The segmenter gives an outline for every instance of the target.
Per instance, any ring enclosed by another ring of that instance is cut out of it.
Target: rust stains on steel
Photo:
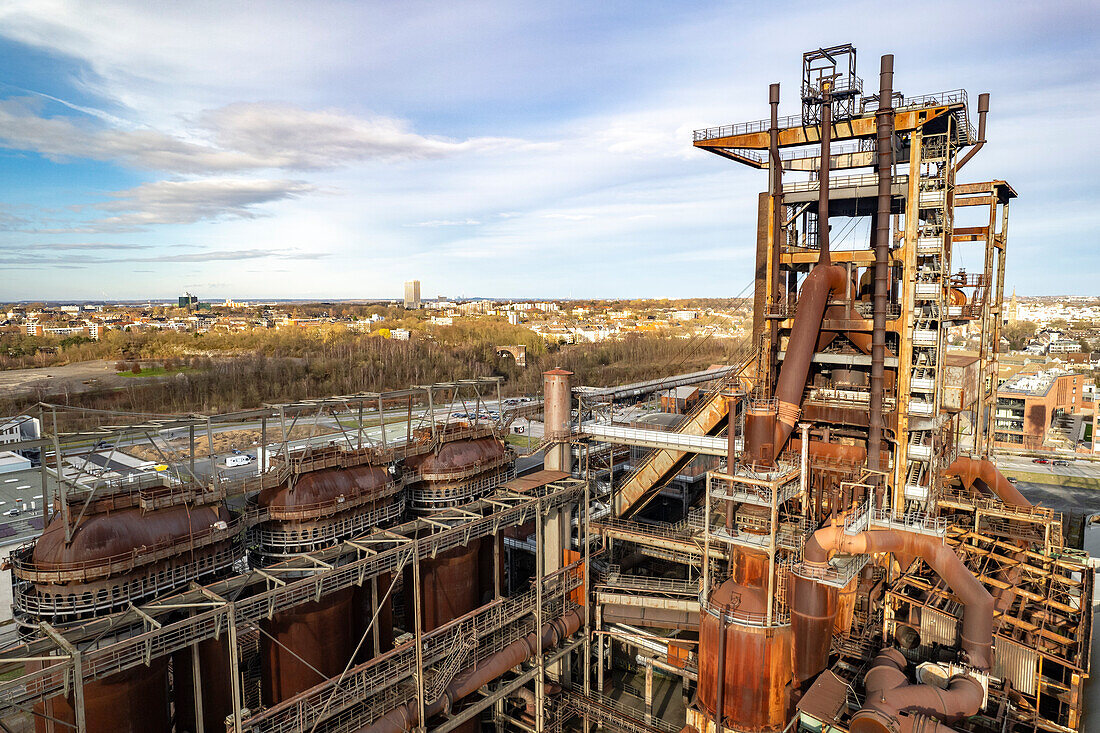
[[[878,183],[877,204],[874,231],[874,254],[873,327],[871,343],[870,410],[868,441],[869,470],[883,471],[880,451],[883,435],[884,366],[886,346],[886,318],[887,300],[890,283],[888,256],[891,235],[893,140],[893,55],[887,54],[881,57],[879,102],[876,114],[877,126],[876,146]]]
[[[292,610],[276,614],[272,619],[261,622],[261,658],[263,703],[269,706],[289,698],[342,672],[359,639],[356,629],[352,588],[345,588],[316,601],[312,601]]]
[[[560,617],[543,625],[538,634],[533,632],[507,646],[476,665],[459,671],[440,696],[433,700],[425,702],[425,713],[428,718],[451,710],[454,705],[483,686],[536,655],[555,647],[578,630],[584,622],[580,611],[572,610]],[[419,715],[415,701],[391,710],[356,733],[401,733],[417,727]]]
[[[788,623],[766,625],[769,562],[766,554],[753,551],[736,551],[732,560],[733,576],[714,590],[700,611],[699,679],[699,702],[720,724],[747,731],[778,731],[786,725],[789,702],[788,690],[792,675],[791,661],[792,629]]]
[[[984,458],[978,459],[962,456],[954,461],[942,474],[946,477],[958,477],[966,488],[971,488],[979,481],[1001,499],[1004,503],[1019,507],[1028,507],[1033,506],[1019,491],[995,466],[989,459]]]
[[[88,733],[116,733],[121,730],[130,733],[162,733],[171,729],[169,697],[168,656],[153,659],[147,667],[139,667],[83,685],[84,730]],[[71,690],[68,696],[57,696],[34,704],[36,733],[60,733],[77,729],[74,699]],[[27,664],[29,672],[34,667],[41,668],[41,662],[32,662]]]

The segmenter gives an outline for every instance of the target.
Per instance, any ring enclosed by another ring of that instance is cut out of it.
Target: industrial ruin
[[[599,727],[621,733],[1023,733],[1080,731],[1092,633],[1093,573],[1085,553],[1071,546],[1063,516],[1028,501],[991,461],[1009,206],[1016,193],[1006,181],[961,181],[965,165],[985,144],[988,94],[972,102],[963,89],[911,97],[893,89],[893,56],[881,57],[878,89],[865,90],[848,44],[804,53],[796,116],[779,116],[780,84],[770,86],[770,118],[695,131],[693,146],[770,174],[758,204],[753,334],[735,364],[617,387],[584,387],[561,368],[547,372],[538,400],[503,399],[500,379],[483,378],[276,405],[225,415],[87,414],[73,407],[41,406],[45,437],[8,446],[38,452],[44,531],[8,559],[18,639],[0,653],[0,730],[13,732],[450,733],[543,733]],[[248,471],[219,460],[216,437],[228,430],[247,431],[256,447]],[[127,475],[101,467],[139,443],[156,453],[148,471]],[[981,334],[978,354],[949,351],[947,332],[962,325]],[[666,419],[636,417],[679,403],[660,397],[685,386],[698,394]],[[518,420],[544,428],[527,450],[505,439]],[[869,218],[870,237],[842,236]]]

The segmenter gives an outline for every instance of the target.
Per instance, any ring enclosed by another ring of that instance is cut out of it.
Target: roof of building
[[[1043,371],[1033,374],[1019,374],[1006,381],[998,390],[1002,393],[1007,392],[1027,395],[1040,396],[1046,395],[1059,377],[1068,376],[1074,376],[1073,372],[1057,368]]]

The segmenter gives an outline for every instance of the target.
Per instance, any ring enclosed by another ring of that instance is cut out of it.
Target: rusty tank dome
[[[232,519],[228,510],[219,504],[195,507],[179,506],[142,513],[138,508],[85,516],[75,527],[70,544],[66,547],[64,522],[60,514],[54,516],[34,546],[32,561],[39,570],[47,570],[54,566],[68,566],[93,563],[129,553],[136,550],[186,542],[192,535],[205,533],[218,522],[229,523]]]
[[[437,452],[410,457],[406,462],[408,466],[421,474],[447,473],[474,467],[480,464],[487,463],[503,458],[506,452],[504,444],[495,438],[488,437],[472,440],[461,440],[443,444]]]
[[[391,476],[385,467],[380,466],[365,465],[344,469],[330,469],[303,474],[292,487],[286,484],[265,489],[261,493],[258,500],[260,505],[271,508],[292,508],[323,504],[337,500],[341,496],[348,500],[371,495],[391,481]]]

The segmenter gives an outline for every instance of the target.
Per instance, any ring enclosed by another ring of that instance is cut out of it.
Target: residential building
[[[1049,431],[1058,416],[1078,413],[1082,408],[1085,376],[1060,369],[1051,369],[1032,374],[1019,374],[1007,380],[999,387],[995,420],[995,446],[1006,448],[1043,449]]]

